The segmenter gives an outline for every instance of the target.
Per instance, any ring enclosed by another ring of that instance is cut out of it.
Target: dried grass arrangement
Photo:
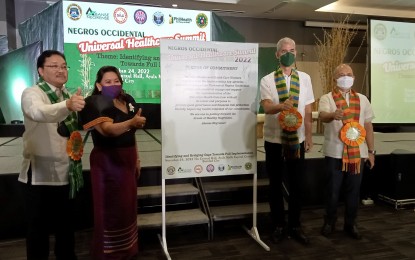
[[[329,30],[323,29],[324,33],[323,39],[319,39],[315,34],[317,49],[317,54],[320,70],[320,75],[323,86],[323,93],[327,93],[331,91],[333,86],[333,71],[338,65],[345,62],[344,60],[346,56],[349,45],[357,34],[357,27],[358,23],[353,24],[349,24],[350,15],[347,15],[343,20],[336,22],[334,27]],[[350,62],[351,63],[358,53],[358,50]],[[365,35],[359,49],[359,51],[365,39]]]

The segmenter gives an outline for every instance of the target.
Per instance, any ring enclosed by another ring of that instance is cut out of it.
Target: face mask
[[[292,65],[294,63],[295,59],[295,55],[293,53],[289,52],[286,53],[280,56],[279,61],[280,59],[280,63],[286,67],[288,67]]]
[[[354,82],[354,78],[350,76],[342,76],[336,80],[337,82],[337,86],[342,89],[345,90],[349,90],[352,86]]]
[[[109,97],[113,99],[117,98],[119,95],[122,89],[122,86],[120,85],[114,85],[112,86],[102,86],[102,95],[108,96]]]

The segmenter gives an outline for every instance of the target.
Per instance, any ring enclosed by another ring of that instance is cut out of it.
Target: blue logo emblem
[[[159,26],[163,24],[164,22],[164,14],[160,12],[156,12],[155,14],[154,12],[153,18],[153,22],[157,25]]]

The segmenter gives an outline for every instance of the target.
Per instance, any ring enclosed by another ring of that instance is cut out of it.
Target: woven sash
[[[286,82],[282,69],[278,67],[274,74],[274,79],[279,98],[279,103],[283,103],[284,101],[290,97],[292,97],[294,107],[298,108],[300,89],[298,72],[293,68],[291,74],[290,87],[288,92]],[[298,135],[297,130],[293,131],[289,131],[282,129],[281,134],[281,139],[283,150],[283,155],[285,159],[300,158],[300,147]]]
[[[70,157],[68,158],[70,159],[69,170],[70,198],[74,198],[76,194],[84,184],[83,180],[82,171],[82,163],[81,159],[75,161]],[[52,104],[58,103],[59,99],[55,91],[53,91],[45,81],[41,78],[37,84],[47,95]],[[64,122],[70,133],[78,130],[77,115],[75,112],[71,112],[64,121]],[[62,94],[65,100],[70,98],[68,94],[62,91]]]
[[[336,89],[331,92],[337,108],[338,107],[342,109],[344,113],[343,120],[342,119],[343,125],[349,122],[355,122],[359,123],[360,111],[360,101],[359,97],[355,91],[351,90],[350,93],[349,104],[348,106],[345,99],[339,90]],[[355,146],[344,144],[343,152],[342,157],[342,171],[346,171],[355,174],[360,174],[360,169],[361,159],[359,145]]]

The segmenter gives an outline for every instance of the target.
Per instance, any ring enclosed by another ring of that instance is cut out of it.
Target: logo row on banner
[[[133,13],[129,13],[125,8],[121,7],[115,7],[115,9],[110,12],[106,10],[102,13],[94,8],[88,7],[86,11],[82,9],[80,5],[76,3],[70,3],[66,9],[66,13],[68,18],[74,21],[82,19],[104,20],[108,20],[112,19],[119,24],[124,24],[128,19],[132,19],[138,24],[144,24],[150,21],[152,21],[155,25],[160,26],[166,23],[171,24],[189,24],[194,23],[200,28],[205,28],[208,24],[208,16],[204,13],[198,13],[195,17],[179,16],[175,16],[171,14],[168,14],[168,22],[165,21],[166,19],[165,8],[160,11],[155,11],[148,14],[145,10],[141,8],[137,8]]]
[[[181,174],[192,173],[203,174],[204,172],[210,174],[215,172],[221,174],[219,173],[224,173],[228,174],[232,172],[239,174],[244,171],[249,171],[253,168],[251,167],[253,166],[251,162],[246,162],[243,166],[241,165],[230,165],[220,164],[215,166],[214,164],[209,164],[204,167],[201,165],[195,165],[193,169],[189,168],[179,167],[176,170],[176,167],[172,166],[167,167],[166,172],[169,175]]]

